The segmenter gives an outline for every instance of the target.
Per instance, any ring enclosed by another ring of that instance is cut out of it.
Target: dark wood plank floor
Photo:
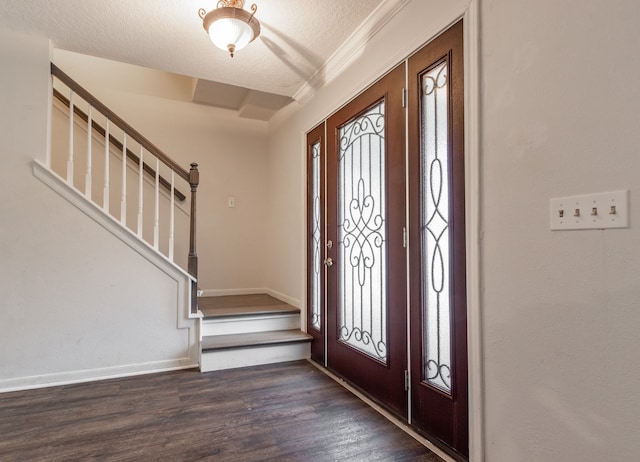
[[[442,461],[437,456],[395,426],[306,361],[295,362],[200,374],[196,371],[181,371],[36,390],[0,394],[0,460],[5,461],[195,461],[199,460],[238,461]]]

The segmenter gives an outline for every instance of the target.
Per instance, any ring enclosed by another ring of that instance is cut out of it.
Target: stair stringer
[[[89,381],[163,371],[198,367],[200,356],[200,334],[199,330],[201,313],[191,314],[191,284],[195,281],[193,277],[126,228],[95,204],[87,199],[82,192],[71,186],[62,178],[37,159],[32,162],[34,176],[149,262],[161,271],[176,283],[176,313],[175,322],[176,329],[187,330],[188,347],[183,357],[140,363],[50,373],[41,375],[0,380],[0,392],[36,388]]]

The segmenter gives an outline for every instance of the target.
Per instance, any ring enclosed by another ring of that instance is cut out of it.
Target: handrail
[[[51,73],[68,87],[109,119],[113,123],[125,132],[147,150],[168,166],[187,182],[191,179],[189,172],[181,167],[174,161],[146,138],[112,111],[110,109],[61,70],[53,63],[51,63]]]
[[[190,203],[190,220],[188,266],[188,272],[193,278],[190,291],[191,297],[190,313],[194,314],[198,313],[197,294],[198,260],[196,249],[196,195],[199,184],[198,163],[191,163],[189,172],[181,167],[146,138],[55,65],[51,62],[51,74],[67,86],[73,94],[77,95],[99,112],[107,118],[107,124],[112,123],[122,130],[129,137],[136,141],[139,145],[183,179],[189,183],[191,192]],[[174,184],[159,176],[158,168],[154,169],[143,162],[142,169],[156,178],[156,224],[157,226],[158,194],[159,184],[169,188],[180,201],[185,200],[185,195],[175,189]],[[109,133],[109,140],[105,140],[105,150],[111,143],[118,149],[126,153],[123,157],[123,186],[126,170],[126,158],[132,159],[139,164],[141,159],[128,149],[125,145]],[[69,161],[71,177],[73,179],[73,124],[70,124],[70,156]],[[74,105],[74,109],[70,114],[71,118],[75,114],[79,115],[85,122],[89,123],[89,116]],[[71,108],[72,103],[54,88],[53,95]],[[91,125],[100,134],[106,138],[107,131],[92,120]],[[173,238],[173,207],[170,234],[170,243]],[[126,198],[124,185],[122,206],[126,208]],[[157,233],[155,231],[154,246],[157,250]],[[139,219],[141,224],[142,211],[140,212]],[[173,260],[171,249],[169,258]],[[142,188],[139,195],[142,197]],[[91,138],[91,132],[87,134]],[[173,206],[173,196],[171,196]]]
[[[61,92],[54,88],[53,91],[53,96],[68,108],[70,107],[70,101]],[[119,151],[122,152],[124,145],[116,137],[110,134],[109,139],[110,143]],[[97,133],[103,137],[106,137],[106,130],[94,120],[92,120],[92,127]],[[88,115],[77,106],[74,104],[74,113],[82,119],[86,123],[88,123]],[[150,177],[155,178],[156,173],[154,169],[145,162],[143,162],[143,169]],[[140,159],[137,155],[127,148],[126,150],[127,158],[138,164]],[[171,184],[167,179],[162,176],[159,176],[159,182],[166,190],[171,191]],[[186,199],[186,195],[176,188],[174,188],[175,197],[182,202]]]

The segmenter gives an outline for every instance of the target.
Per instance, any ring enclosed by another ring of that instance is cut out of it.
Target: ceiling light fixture
[[[202,8],[199,9],[198,13],[203,22],[204,29],[207,31],[213,43],[220,49],[228,51],[233,58],[235,52],[243,48],[249,43],[258,37],[260,33],[260,23],[254,16],[257,10],[257,6],[254,3],[251,7],[251,13],[244,9],[245,0],[219,0],[216,8],[208,12]]]

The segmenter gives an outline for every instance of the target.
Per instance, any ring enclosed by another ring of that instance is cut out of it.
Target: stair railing
[[[144,207],[143,194],[145,181],[153,183],[154,192],[153,231],[152,247],[160,254],[160,189],[166,190],[169,195],[169,212],[168,251],[165,257],[174,263],[176,197],[181,203],[187,198],[176,186],[176,176],[187,182],[190,188],[189,239],[189,247],[187,263],[187,271],[193,278],[191,286],[191,314],[197,314],[197,296],[198,259],[196,248],[196,198],[199,181],[198,163],[191,163],[189,172],[184,169],[141,134],[51,62],[51,73],[53,81],[53,97],[69,109],[69,139],[66,166],[66,180],[69,185],[79,190],[74,184],[75,152],[74,125],[82,120],[87,129],[86,159],[83,159],[86,170],[84,177],[84,194],[87,199],[92,201],[115,219],[119,219],[110,211],[111,179],[110,156],[116,153],[121,156],[122,167],[119,180],[121,185],[119,222],[127,228],[127,168],[137,169],[138,181],[138,202],[136,234],[143,240],[143,229]],[[93,140],[94,135],[104,140],[104,171],[102,204],[98,204],[92,197],[93,183]],[[68,98],[56,88],[55,79],[65,85],[69,93]],[[127,147],[127,143],[140,147],[140,154],[136,155]],[[168,170],[170,175],[168,179],[160,174],[161,169]],[[50,153],[46,160],[47,169],[52,169]]]

